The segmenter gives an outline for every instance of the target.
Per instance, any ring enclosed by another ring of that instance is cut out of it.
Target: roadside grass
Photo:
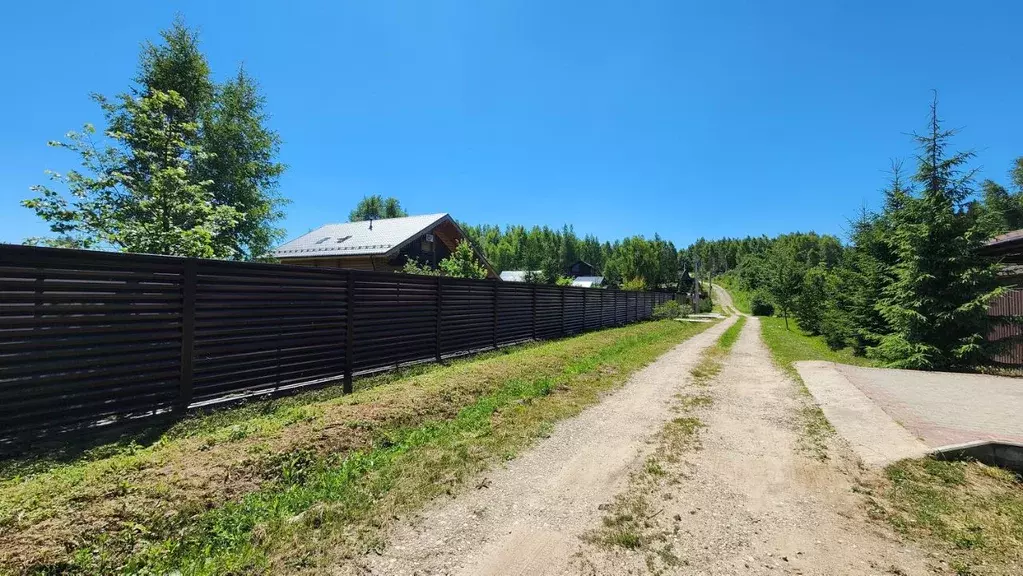
[[[1007,576],[1020,574],[1023,569],[1023,482],[1020,477],[1006,470],[973,462],[943,461],[928,457],[901,461],[887,466],[884,477],[871,486],[864,487],[859,490],[867,494],[868,513],[873,519],[887,522],[899,532],[932,545],[944,553],[952,570],[960,576],[977,575]]]
[[[828,459],[828,439],[834,435],[835,431],[809,392],[794,366],[794,362],[806,360],[818,360],[862,366],[871,366],[872,362],[868,359],[854,355],[851,349],[831,350],[821,337],[808,336],[801,331],[793,320],[789,320],[789,329],[786,329],[784,319],[776,317],[760,317],[762,337],[777,365],[787,373],[798,385],[798,391],[801,397],[801,406],[797,415],[797,424],[800,430],[799,448],[804,452],[821,461]]]
[[[657,437],[657,446],[641,468],[631,473],[628,487],[609,504],[602,507],[605,511],[601,526],[585,533],[582,540],[604,550],[622,549],[642,554],[647,569],[651,574],[658,575],[686,563],[675,550],[673,542],[683,527],[680,515],[671,516],[662,514],[664,507],[658,508],[655,503],[674,499],[674,486],[686,480],[685,472],[679,466],[685,453],[700,449],[700,430],[706,426],[695,412],[713,405],[713,398],[709,394],[698,392],[676,395],[671,409],[678,415],[663,426]],[[741,316],[738,321],[721,334],[715,344],[704,351],[698,364],[691,371],[693,386],[706,387],[721,370],[722,360],[736,339],[745,318]]]
[[[473,475],[517,454],[560,419],[574,415],[668,349],[710,325],[663,321],[637,324],[419,370],[412,375],[383,377],[375,383],[368,381],[349,397],[326,390],[201,417],[172,429],[148,446],[116,446],[106,455],[103,446],[73,461],[22,462],[0,485],[0,573],[230,574],[315,571],[378,547],[389,524],[436,496],[457,491]]]

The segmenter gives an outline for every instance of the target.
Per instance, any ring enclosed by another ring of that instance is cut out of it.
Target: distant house
[[[578,260],[567,268],[566,275],[576,278],[579,277],[599,277],[600,275],[599,271],[590,264],[582,260]]]
[[[598,275],[599,273],[593,266],[581,260],[579,260],[567,267],[564,274],[569,277],[573,278],[572,286],[591,288],[603,285],[604,278]],[[527,275],[531,273],[538,275],[541,271],[510,270],[512,271],[502,271],[500,275],[501,279],[505,281],[518,282],[523,282],[527,281]]]
[[[439,262],[448,257],[460,241],[467,240],[466,235],[448,213],[435,214],[324,225],[277,248],[272,254],[283,263],[310,266],[379,271],[399,271],[410,258],[435,267]],[[476,249],[477,257],[487,270],[489,278],[497,278],[497,274],[483,255]]]

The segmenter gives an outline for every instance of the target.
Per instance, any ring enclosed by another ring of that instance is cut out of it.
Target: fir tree
[[[978,258],[975,253],[986,237],[966,211],[973,174],[966,166],[973,152],[948,153],[948,148],[955,132],[942,128],[934,98],[927,132],[914,136],[920,151],[917,157],[917,171],[913,179],[920,188],[920,192],[895,195],[889,198],[885,217],[891,227],[885,238],[895,261],[887,270],[892,280],[883,290],[878,310],[890,329],[868,353],[893,367],[935,369],[976,364],[983,360],[992,321],[987,314],[988,303],[1005,291],[997,285],[995,266]]]

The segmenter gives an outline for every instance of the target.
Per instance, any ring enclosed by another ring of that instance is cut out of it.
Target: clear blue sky
[[[281,191],[292,200],[285,223],[291,238],[325,222],[341,221],[364,194],[396,195],[411,213],[451,212],[458,219],[474,223],[573,224],[578,234],[594,233],[605,239],[658,232],[681,247],[698,238],[808,230],[840,234],[862,204],[877,205],[889,159],[913,154],[907,132],[923,127],[932,87],[940,91],[942,117],[962,131],[958,144],[976,150],[983,176],[1005,181],[1011,159],[1023,154],[1019,24],[1023,19],[1023,4],[1016,2],[712,2],[380,1],[365,2],[19,2],[6,5],[0,38],[5,80],[0,96],[0,241],[18,242],[47,228],[17,202],[31,195],[28,186],[44,181],[43,169],[68,170],[76,159],[44,144],[101,116],[87,94],[123,92],[134,73],[139,44],[170,23],[176,11],[201,30],[203,47],[218,78],[229,76],[241,62],[261,83],[288,168]]]

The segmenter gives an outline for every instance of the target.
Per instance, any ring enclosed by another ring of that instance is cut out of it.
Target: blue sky
[[[0,30],[0,52],[6,55],[0,109],[5,110],[0,138],[0,242],[18,242],[47,228],[19,204],[48,169],[66,171],[76,159],[45,144],[101,116],[87,94],[123,92],[134,73],[139,43],[152,38],[179,13],[200,30],[204,49],[218,78],[229,76],[241,62],[262,85],[288,168],[281,191],[292,200],[285,223],[291,238],[326,222],[341,221],[364,194],[396,195],[411,213],[448,212],[471,223],[573,225],[579,234],[594,233],[604,239],[657,232],[682,247],[694,239],[806,230],[840,234],[862,205],[877,206],[889,159],[914,153],[907,132],[923,127],[932,88],[939,90],[942,115],[950,126],[963,128],[957,144],[975,150],[982,176],[1004,181],[1012,159],[1023,154],[1023,80],[1018,73],[1023,51],[1017,35],[1023,3],[1003,2],[550,2],[541,1],[375,2],[19,2],[7,6]]]

